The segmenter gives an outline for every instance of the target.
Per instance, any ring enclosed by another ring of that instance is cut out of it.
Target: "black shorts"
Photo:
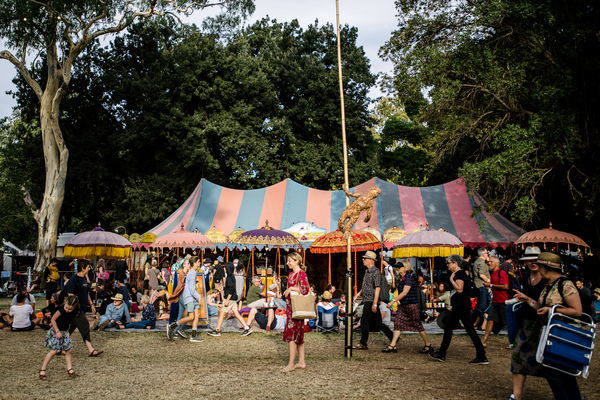
[[[268,322],[268,317],[260,312],[257,312],[255,316],[255,320],[261,329],[265,330]],[[272,330],[276,328],[277,323],[276,322],[276,318],[274,318],[272,322],[270,327]]]
[[[488,320],[492,321],[496,324],[501,324],[497,328],[499,329],[506,325],[506,305],[503,303],[494,303],[492,302],[488,311]]]

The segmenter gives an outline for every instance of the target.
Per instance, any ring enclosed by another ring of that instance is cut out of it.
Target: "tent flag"
[[[309,222],[330,232],[336,230],[338,218],[345,207],[345,195],[343,191],[327,191],[310,188],[288,179],[268,187],[249,190],[229,189],[202,179],[190,196],[175,212],[150,231],[158,237],[179,229],[182,222],[187,230],[205,232],[213,227],[227,233],[239,228],[246,230],[259,229],[266,219],[274,229],[287,229],[299,222]],[[363,215],[355,225],[354,229],[364,229],[369,226],[381,232],[396,226],[408,232],[428,224],[433,229],[442,228],[456,236],[468,247],[473,247],[489,245],[506,247],[526,232],[490,208],[480,194],[468,189],[462,177],[441,185],[425,187],[409,187],[397,185],[375,177],[349,190],[354,193],[365,193],[371,186],[377,186],[383,191],[373,204],[372,218],[366,224]]]

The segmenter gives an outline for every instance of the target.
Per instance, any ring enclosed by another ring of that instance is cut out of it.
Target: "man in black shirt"
[[[451,299],[451,315],[444,329],[444,334],[441,346],[436,352],[428,354],[434,359],[441,362],[445,361],[446,353],[451,341],[454,327],[460,319],[465,329],[476,349],[476,358],[469,363],[475,365],[488,365],[488,359],[486,358],[485,349],[470,319],[471,305],[469,294],[469,278],[460,266],[463,260],[461,256],[457,255],[452,255],[445,259],[451,274],[450,282],[453,292]]]

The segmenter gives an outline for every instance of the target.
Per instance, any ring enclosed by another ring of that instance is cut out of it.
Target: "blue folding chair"
[[[593,352],[596,333],[596,325],[591,316],[584,314],[578,319],[567,316],[556,311],[558,305],[551,308],[547,325],[543,327],[535,359],[542,365],[576,377],[581,374],[583,378],[587,378],[589,374],[589,367]],[[587,320],[591,322],[582,321],[582,319]]]
[[[338,316],[339,307],[336,306],[326,311],[322,306],[317,306],[317,322],[315,330],[318,333],[339,333],[340,329],[339,325]]]

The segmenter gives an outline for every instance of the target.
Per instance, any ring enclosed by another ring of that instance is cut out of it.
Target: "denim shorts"
[[[200,309],[200,306],[198,302],[198,301],[193,301],[185,305],[185,310],[188,312],[192,312],[196,309]]]

